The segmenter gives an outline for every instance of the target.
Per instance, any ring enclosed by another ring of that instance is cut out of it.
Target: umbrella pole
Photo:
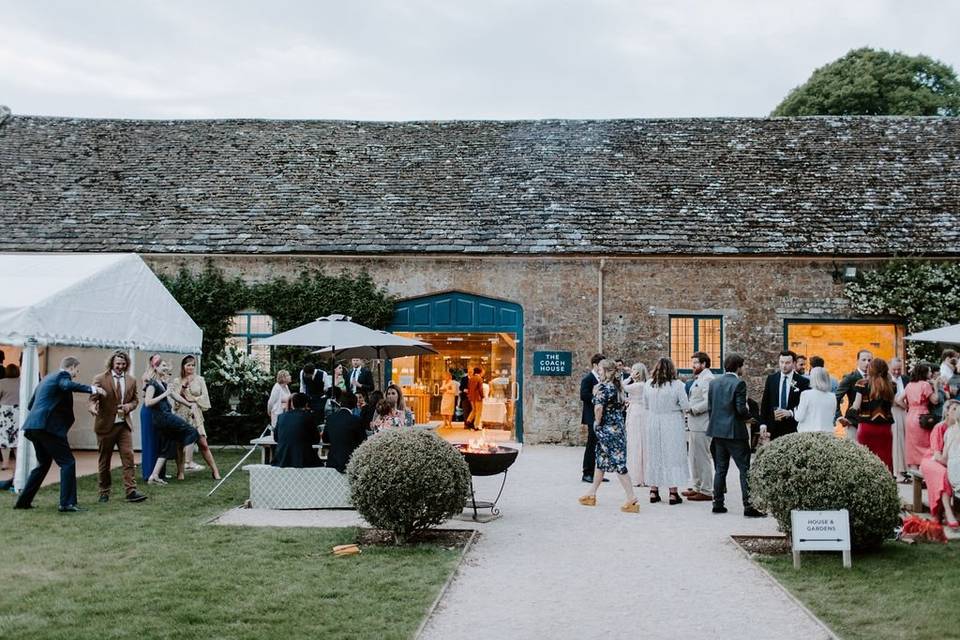
[[[254,444],[246,454],[241,459],[215,486],[206,496],[209,497],[222,485],[226,482],[226,481],[244,462],[256,448],[261,445]],[[261,435],[258,439],[265,437],[266,433],[270,428],[269,424],[261,434]]]

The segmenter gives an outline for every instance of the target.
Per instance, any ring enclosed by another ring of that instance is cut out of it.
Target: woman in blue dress
[[[600,375],[600,383],[595,387],[593,402],[595,411],[596,453],[596,465],[593,483],[587,493],[579,499],[580,504],[587,506],[596,506],[596,494],[606,472],[616,473],[626,496],[626,503],[620,507],[622,512],[637,513],[640,509],[629,477],[626,462],[625,396],[618,368],[613,360],[605,359],[599,363]]]
[[[175,391],[174,387],[169,385],[170,367],[169,362],[163,361],[156,367],[155,371],[145,385],[144,406],[150,407],[152,425],[158,439],[157,458],[153,470],[148,480],[148,484],[167,484],[159,475],[167,460],[176,457],[177,448],[191,445],[197,442],[200,436],[196,428],[172,411],[171,399],[181,404],[192,407],[196,404],[186,400]],[[182,481],[184,469],[178,460],[177,478]]]

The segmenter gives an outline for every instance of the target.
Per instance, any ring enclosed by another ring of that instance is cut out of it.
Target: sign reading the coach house
[[[548,376],[570,376],[572,372],[572,356],[571,352],[561,351],[534,351],[533,375]]]

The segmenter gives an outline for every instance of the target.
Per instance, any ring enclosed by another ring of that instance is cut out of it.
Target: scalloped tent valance
[[[184,353],[200,353],[202,332],[141,258],[133,254],[64,254],[9,253],[0,255],[0,344],[23,346],[30,337],[40,345],[68,345],[86,347],[134,349],[149,351]]]

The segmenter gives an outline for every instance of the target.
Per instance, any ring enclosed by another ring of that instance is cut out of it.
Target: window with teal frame
[[[269,372],[271,363],[271,346],[253,344],[254,340],[270,337],[274,334],[274,321],[272,317],[255,311],[245,310],[234,315],[231,321],[230,335],[227,339],[226,343],[232,345],[259,360],[265,369]]]

